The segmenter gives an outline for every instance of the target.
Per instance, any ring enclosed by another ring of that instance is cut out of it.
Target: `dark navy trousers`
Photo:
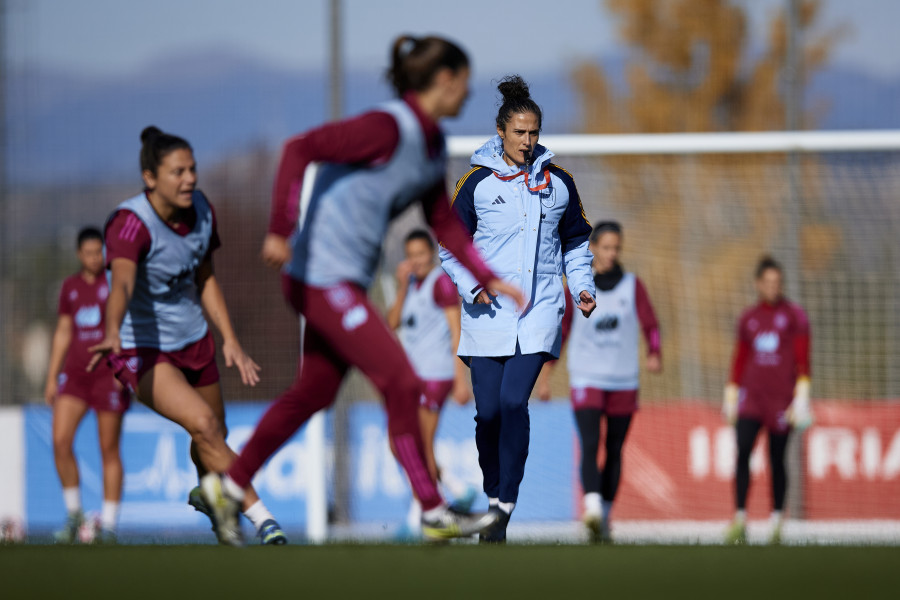
[[[498,498],[502,502],[516,502],[523,475],[528,452],[530,428],[528,401],[543,364],[549,355],[543,353],[523,355],[517,343],[515,355],[503,357],[471,357],[470,364],[473,390],[476,406],[476,442],[479,454],[479,462],[483,475],[483,488],[489,498]]]

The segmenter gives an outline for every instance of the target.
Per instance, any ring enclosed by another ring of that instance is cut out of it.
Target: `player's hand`
[[[93,354],[85,371],[92,372],[103,358],[111,354],[117,354],[121,353],[121,342],[119,334],[107,334],[105,338],[98,344],[89,348],[88,351]]]
[[[44,398],[47,405],[53,405],[58,396],[58,380],[55,378],[48,378],[45,387],[44,394]]]
[[[659,354],[652,354],[647,356],[645,366],[648,371],[652,373],[660,373],[662,370],[662,365],[661,358]]]
[[[725,421],[730,425],[735,425],[737,421],[738,411],[738,407],[739,389],[737,385],[733,383],[729,383],[725,388],[722,409],[722,414]]]
[[[225,360],[226,367],[236,366],[240,374],[243,385],[255,386],[260,380],[259,374],[261,367],[252,360],[243,350],[237,340],[228,340],[223,343],[222,349]]]
[[[799,431],[803,431],[814,423],[810,405],[810,384],[809,379],[804,377],[799,380],[795,386],[794,397],[786,412],[787,419],[792,426]]]
[[[395,273],[396,278],[398,283],[398,287],[404,289],[408,288],[410,279],[413,269],[411,262],[408,260],[402,260],[397,266]]]
[[[548,381],[549,377],[547,378],[539,378],[537,385],[536,393],[539,400],[543,402],[547,402],[551,400],[552,396],[551,388]]]
[[[451,398],[459,405],[464,405],[468,403],[471,397],[468,384],[466,383],[465,379],[459,378],[455,378],[454,385],[451,391]]]
[[[497,295],[503,294],[513,299],[516,303],[520,310],[524,311],[528,306],[528,302],[521,289],[517,286],[506,282],[500,279],[493,279],[488,282],[487,289],[481,290],[474,300],[474,304],[491,304]]]
[[[475,297],[473,303],[476,304],[492,304],[492,296],[488,291],[483,289]]]
[[[596,301],[588,291],[584,290],[580,292],[579,298],[580,302],[576,307],[581,310],[584,317],[589,317],[590,315],[596,307]]]
[[[265,264],[276,269],[281,269],[291,258],[291,248],[286,237],[270,233],[266,235],[261,252],[261,258]]]

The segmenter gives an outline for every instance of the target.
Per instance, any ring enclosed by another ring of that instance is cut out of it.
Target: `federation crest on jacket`
[[[487,263],[500,277],[521,287],[531,303],[525,311],[518,310],[512,301],[501,296],[494,305],[474,304],[474,300],[480,290],[476,281],[448,251],[441,249],[442,265],[455,284],[463,300],[460,356],[508,356],[514,354],[517,342],[523,353],[546,352],[558,357],[560,346],[560,323],[566,305],[561,275],[566,274],[570,294],[576,299],[583,290],[595,295],[588,241],[591,230],[571,174],[551,162],[553,153],[539,144],[534,148],[535,161],[524,170],[503,161],[502,139],[496,135],[474,153],[471,160],[473,168],[459,180],[453,200],[453,207],[473,237],[473,243]]]

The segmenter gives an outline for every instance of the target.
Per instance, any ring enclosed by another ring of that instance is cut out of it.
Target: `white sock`
[[[592,492],[584,494],[583,501],[584,513],[592,515],[601,515],[601,497],[599,493],[595,492]]]
[[[772,527],[777,527],[781,526],[783,520],[782,511],[773,511],[771,514],[771,518],[770,520]]]
[[[227,475],[222,476],[222,483],[223,491],[230,497],[236,500],[243,500],[244,496],[244,490],[231,478]]]
[[[112,531],[112,532],[116,531],[119,511],[119,502],[103,500],[101,514],[101,526],[103,530]]]
[[[735,516],[735,521],[741,524],[745,524],[746,522],[746,510],[742,509],[740,509],[736,511]]]
[[[421,505],[414,497],[411,501],[406,520],[407,527],[412,531],[417,531],[421,526],[421,522],[422,514]]]
[[[498,507],[504,512],[510,516],[513,511],[516,504],[513,502],[498,502]]]
[[[262,500],[258,500],[244,511],[244,515],[250,520],[256,529],[260,528],[264,522],[270,519],[274,519],[273,515],[272,515],[263,503]]]
[[[497,507],[499,504],[499,498],[492,498],[488,497],[489,507]]]
[[[431,509],[427,510],[422,513],[422,518],[426,520],[432,520],[440,516],[447,508],[446,504],[442,503],[441,504]]]
[[[71,487],[67,488],[63,488],[63,499],[67,513],[71,515],[82,511],[81,499],[80,496],[80,491],[78,487]]]
[[[608,500],[601,500],[601,513],[604,520],[609,521],[613,504],[613,502]]]

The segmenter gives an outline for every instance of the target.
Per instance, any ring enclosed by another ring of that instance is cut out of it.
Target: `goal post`
[[[540,143],[558,155],[589,156],[684,154],[709,154],[713,153],[748,154],[779,152],[871,152],[900,150],[900,130],[849,130],[845,131],[795,131],[720,133],[639,134],[589,134],[549,135],[540,137]],[[452,157],[468,158],[486,139],[481,136],[453,136],[448,139],[448,154]]]
[[[695,426],[690,406],[706,407],[707,415],[717,411],[729,368],[737,320],[743,309],[754,303],[753,269],[762,254],[770,254],[785,266],[787,295],[806,309],[811,322],[813,396],[820,407],[820,428],[798,437],[815,456],[799,456],[789,488],[789,514],[814,519],[846,514],[851,519],[855,506],[869,506],[867,514],[890,518],[873,499],[896,480],[893,447],[900,457],[900,440],[882,411],[900,405],[900,371],[897,367],[900,328],[900,130],[619,135],[545,135],[539,141],[555,154],[554,162],[572,173],[587,216],[593,222],[614,218],[625,226],[623,264],[642,278],[656,309],[662,329],[664,372],[659,376],[641,374],[641,406],[635,425],[649,427],[661,410],[668,416],[661,429],[645,437],[673,444],[660,454],[676,455],[691,451],[694,464],[711,464],[723,467],[701,471],[710,479],[720,476],[716,506],[730,507],[729,445],[718,425]],[[652,451],[626,444],[623,493],[616,509],[620,518],[650,518],[649,510],[632,512],[627,505],[647,490],[635,489],[635,472],[652,466]],[[488,135],[449,137],[450,186],[468,169],[470,154],[487,140]],[[551,381],[554,398],[569,396],[564,353]],[[767,485],[755,484],[760,501],[751,500],[751,517],[769,510]],[[824,496],[818,489],[824,480],[832,491]],[[811,473],[820,479],[804,480]]]

